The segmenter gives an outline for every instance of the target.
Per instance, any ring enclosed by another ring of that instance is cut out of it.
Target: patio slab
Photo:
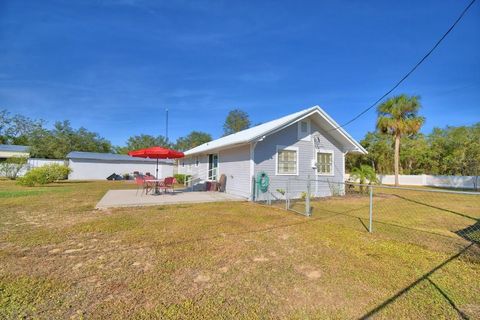
[[[175,191],[173,194],[171,193],[156,195],[146,195],[136,191],[137,190],[109,190],[97,204],[95,209],[103,209],[115,207],[127,207],[144,206],[165,205],[189,203],[221,202],[226,201],[246,201],[246,198],[239,197],[224,193],[216,192],[197,192]]]

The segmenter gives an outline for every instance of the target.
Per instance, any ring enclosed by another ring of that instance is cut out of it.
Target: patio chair
[[[176,183],[176,179],[173,177],[166,177],[163,182],[160,182],[158,188],[161,189],[165,190],[166,193],[168,191],[166,190],[171,190],[173,194],[174,192],[174,184]]]
[[[145,194],[146,194],[155,188],[156,184],[156,182],[154,183],[150,182],[150,180],[155,180],[155,177],[147,173],[148,174],[143,177],[144,182],[144,186]]]
[[[138,192],[141,187],[142,189],[142,191],[141,196],[145,191],[145,194],[149,194],[148,193],[152,188],[152,187],[147,181],[152,179],[154,179],[147,176],[143,176],[139,175],[135,177],[135,183],[137,186],[137,190],[136,195],[138,195]]]
[[[136,186],[137,184],[137,188],[136,195],[138,195],[138,192],[141,187],[142,189],[142,193],[143,195],[144,187],[144,180],[142,176],[138,175],[137,176],[136,175],[134,179]]]
[[[218,191],[221,192],[225,192],[226,190],[226,188],[227,178],[225,174],[222,174],[220,177],[218,188]]]

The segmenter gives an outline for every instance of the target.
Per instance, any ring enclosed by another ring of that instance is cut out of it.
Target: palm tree
[[[378,106],[377,111],[378,115],[376,127],[381,132],[393,136],[395,140],[394,167],[395,175],[395,185],[398,186],[400,181],[398,179],[399,171],[400,140],[402,136],[409,136],[417,133],[425,122],[425,118],[421,116],[418,116],[418,112],[421,107],[420,98],[419,96],[409,96],[405,94],[402,94],[389,99]]]
[[[370,185],[371,184],[377,182],[377,177],[375,171],[372,166],[366,165],[360,165],[360,167],[356,167],[352,169],[350,173],[350,177],[356,180],[358,179],[361,186],[360,187],[360,192],[363,192],[364,188],[364,183],[365,185],[367,180],[368,180]]]

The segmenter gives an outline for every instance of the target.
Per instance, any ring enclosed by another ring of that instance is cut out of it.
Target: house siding
[[[334,159],[334,175],[330,176],[317,176],[315,168],[312,168],[312,161],[316,156],[316,151],[313,143],[310,138],[308,141],[298,139],[298,124],[295,123],[285,128],[280,131],[268,136],[263,140],[258,142],[254,151],[254,172],[255,176],[262,171],[268,174],[270,178],[270,185],[269,189],[272,197],[283,197],[275,190],[280,189],[287,190],[287,181],[290,180],[288,188],[292,197],[299,197],[302,191],[306,191],[306,179],[315,179],[311,186],[311,191],[317,196],[327,196],[331,195],[331,188],[328,182],[344,182],[344,152],[339,143],[332,138],[325,132],[313,121],[311,121],[311,134],[316,134],[320,135],[322,143],[322,149],[332,150]],[[277,146],[295,147],[298,148],[298,175],[276,175],[276,160]],[[265,197],[267,194],[259,194],[259,198]]]
[[[217,180],[219,180],[221,174],[225,174],[227,179],[225,192],[227,193],[247,198],[250,197],[250,149],[249,145],[222,150],[218,152],[211,152],[218,154],[218,173]],[[178,173],[191,175],[195,177],[201,178],[194,183],[201,184],[208,179],[208,154],[203,155],[198,155],[199,159],[199,166],[195,166],[195,163],[197,155],[189,156],[180,160],[179,164]]]
[[[199,177],[203,180],[207,180],[208,168],[208,155],[198,155],[199,163],[196,167],[196,156],[190,156],[183,158],[179,160],[178,171],[179,174],[185,174],[190,175],[195,177]]]
[[[244,146],[223,150],[219,152],[219,175],[225,174],[227,180],[226,183],[226,191],[227,193],[247,198],[251,197],[250,196],[250,145],[246,145]]]

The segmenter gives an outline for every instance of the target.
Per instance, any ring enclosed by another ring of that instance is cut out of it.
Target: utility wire
[[[382,100],[392,92],[413,73],[432,53],[455,27],[460,21],[473,4],[477,1],[476,0],[472,0],[462,12],[456,20],[451,26],[435,44],[423,57],[422,59],[418,61],[416,65],[406,74],[388,91],[384,94],[371,105],[353,118],[347,122],[330,130],[332,131],[344,127],[355,121],[374,107]]]

